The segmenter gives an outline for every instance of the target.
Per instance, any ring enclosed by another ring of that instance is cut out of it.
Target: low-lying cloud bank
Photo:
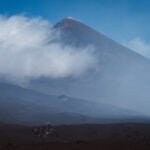
[[[19,82],[23,82],[25,80],[29,80],[33,78],[44,77],[58,78],[72,76],[76,77],[82,74],[88,70],[95,67],[97,62],[96,58],[93,53],[93,48],[91,46],[82,49],[78,49],[74,47],[68,46],[62,46],[61,43],[53,43],[52,41],[56,36],[59,37],[59,33],[53,29],[51,24],[47,21],[40,18],[30,18],[20,15],[8,17],[1,15],[0,18],[0,75],[4,75],[6,77],[10,80]]]

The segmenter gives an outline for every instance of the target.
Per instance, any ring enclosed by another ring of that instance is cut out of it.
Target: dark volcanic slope
[[[55,79],[42,78],[37,80],[32,81],[30,87],[34,89],[38,90],[42,92],[60,94],[66,94],[71,96],[85,99],[89,99],[95,101],[105,101],[113,103],[115,105],[120,105],[124,107],[128,107],[132,109],[137,109],[138,111],[145,112],[150,114],[149,107],[149,102],[150,94],[148,89],[150,88],[150,61],[142,56],[136,53],[121,45],[107,37],[84,24],[74,19],[66,18],[54,26],[55,29],[60,31],[60,37],[57,39],[55,39],[55,42],[60,42],[64,45],[74,46],[84,50],[84,47],[91,45],[94,47],[94,52],[97,57],[98,61],[97,69],[88,72],[83,75],[79,78],[64,78],[55,80]]]
[[[113,122],[117,122],[130,120],[133,118],[132,122],[137,121],[137,118],[139,114],[133,111],[132,111],[111,105],[101,103],[97,103],[80,99],[70,97],[63,95],[56,96],[52,95],[47,95],[24,88],[10,84],[0,83],[0,121],[5,123],[34,124],[44,124],[48,122],[52,124],[77,124],[90,123]],[[142,119],[138,121],[143,121]]]
[[[128,59],[123,61],[126,61],[130,59],[133,62],[138,59],[138,61],[149,62],[149,60],[138,54],[125,47],[102,34],[82,23],[76,20],[68,18],[65,19],[55,25],[54,28],[61,31],[61,39],[65,45],[73,45],[77,47],[84,47],[90,45],[94,45],[96,49],[96,53],[100,55],[108,54],[104,58],[107,62],[108,60],[107,56],[111,55],[116,58],[119,58],[116,60],[120,61],[123,59],[121,58]],[[112,57],[111,58],[112,60]]]

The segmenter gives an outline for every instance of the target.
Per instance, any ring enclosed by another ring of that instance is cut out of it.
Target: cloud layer
[[[64,77],[73,76],[77,77],[85,72],[89,69],[96,67],[96,58],[93,53],[93,48],[89,46],[82,49],[78,49],[74,47],[66,46],[62,46],[61,43],[53,43],[52,40],[57,36],[58,38],[59,33],[52,28],[51,24],[47,21],[40,18],[30,18],[20,15],[8,17],[4,16],[0,16],[0,75],[4,75],[10,80],[17,80],[22,82],[22,80],[41,77],[41,76],[46,77],[57,78]]]
[[[150,45],[148,44],[143,40],[139,38],[135,38],[129,41],[124,43],[124,45],[138,53],[148,58],[150,58]]]

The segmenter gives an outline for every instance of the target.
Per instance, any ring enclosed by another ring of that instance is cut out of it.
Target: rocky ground
[[[82,149],[93,150],[109,150],[113,149],[118,150],[150,150],[150,124],[113,124],[93,125],[87,124],[85,125],[68,125],[54,126],[48,125],[29,127],[14,125],[0,125],[0,150],[57,150],[84,150]]]

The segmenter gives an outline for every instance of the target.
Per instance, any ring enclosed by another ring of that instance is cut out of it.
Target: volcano
[[[98,63],[97,68],[86,73],[78,78],[69,77],[65,78],[55,79],[41,77],[40,79],[32,80],[29,86],[30,88],[46,94],[64,95],[68,95],[72,97],[76,97],[89,100],[89,101],[109,103],[117,106],[127,108],[141,112],[146,114],[150,114],[149,107],[149,103],[150,95],[149,91],[150,85],[150,60],[144,57],[129,49],[115,41],[100,33],[88,26],[75,19],[69,18],[65,18],[52,27],[60,32],[60,36],[53,41],[60,43],[65,46],[70,46],[77,47],[84,50],[85,47],[90,46],[94,47],[94,53],[98,59]]]
[[[70,77],[53,78],[43,77],[34,79],[25,87],[21,87],[17,85],[13,85],[8,82],[6,83],[0,83],[0,122],[20,124],[44,124],[49,121],[52,124],[77,124],[94,123],[135,122],[149,122],[149,103],[150,93],[149,95],[150,81],[150,60],[138,54],[116,42],[75,19],[67,18],[61,21],[52,27],[55,30],[59,32],[59,36],[55,37],[52,42],[61,44],[62,46],[76,47],[76,50],[84,51],[85,47],[94,47],[93,52],[97,60],[96,68],[88,70],[83,74],[77,77],[69,76]]]

